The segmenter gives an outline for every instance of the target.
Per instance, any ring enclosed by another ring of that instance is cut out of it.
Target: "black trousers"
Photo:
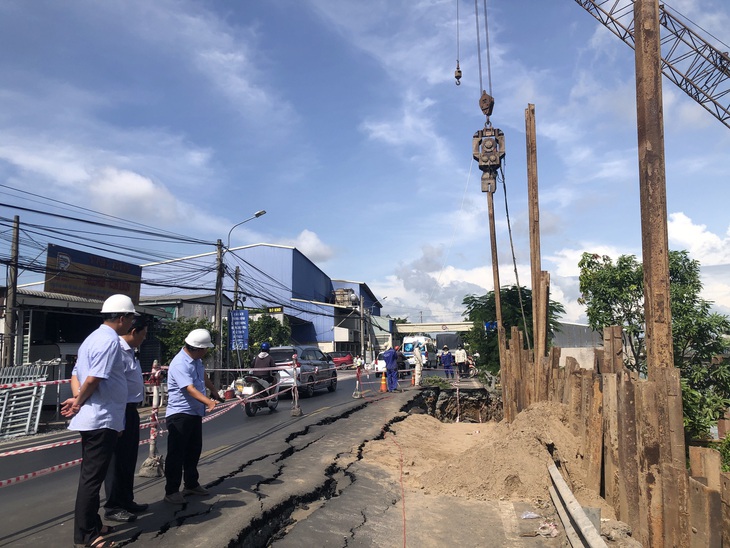
[[[136,403],[128,403],[125,410],[125,428],[118,440],[104,483],[107,499],[104,507],[108,510],[119,508],[128,508],[134,501],[134,479],[139,450],[140,428],[140,420]]]
[[[457,363],[459,374],[459,375],[464,377],[468,376],[468,366],[466,362],[461,362]]]
[[[100,489],[108,470],[118,437],[118,432],[111,429],[96,429],[98,430],[84,431],[80,432],[82,448],[82,459],[74,513],[74,543],[86,545],[98,537],[103,526],[99,513],[100,501]]]
[[[202,417],[197,415],[190,415],[182,413],[177,413],[166,418],[168,434],[167,454],[165,464],[165,475],[166,479],[165,492],[167,496],[179,491],[181,482],[184,481],[184,488],[193,488],[199,486],[199,475],[197,467],[202,450]]]

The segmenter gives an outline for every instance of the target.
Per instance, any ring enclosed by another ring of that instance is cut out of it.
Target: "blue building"
[[[383,322],[380,316],[381,304],[364,282],[333,280],[295,247],[262,243],[233,249],[226,254],[227,270],[237,266],[239,308],[264,309],[272,307],[281,307],[281,314],[286,317],[291,327],[293,341],[299,344],[316,344],[324,351],[351,351],[355,356],[364,350],[367,357],[378,351],[382,341],[389,340],[392,332],[392,321]]]

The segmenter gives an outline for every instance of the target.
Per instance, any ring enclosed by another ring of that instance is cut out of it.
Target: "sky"
[[[120,224],[191,236],[194,242],[134,242],[137,263],[211,252],[217,238],[231,247],[262,242],[295,246],[332,278],[366,282],[383,304],[382,313],[415,321],[456,321],[462,318],[464,296],[493,290],[486,194],[481,192],[480,173],[472,157],[472,137],[486,122],[478,103],[481,88],[496,98],[490,122],[505,133],[504,183],[494,195],[501,285],[530,285],[524,112],[533,103],[536,113],[542,268],[551,274],[551,298],[565,305],[564,321],[586,323],[585,309],[578,303],[578,261],[583,252],[641,257],[641,238],[633,51],[572,0],[488,0],[487,42],[484,13],[479,13],[479,51],[473,2],[450,0],[217,0],[95,1],[3,0],[0,11],[0,217],[60,227],[65,223],[18,207],[96,218],[99,211]],[[702,264],[704,296],[722,313],[730,314],[730,231],[728,175],[730,131],[669,81],[663,79],[669,249],[685,249]],[[677,0],[668,5],[724,44],[730,43],[730,6],[723,0]],[[20,254],[42,261],[43,241],[37,236]],[[20,284],[41,280],[40,273],[22,272]],[[120,248],[97,245],[91,252],[109,256]],[[457,58],[463,74],[459,87],[453,82]],[[263,208],[267,214],[231,228]],[[0,246],[9,249],[7,229]]]

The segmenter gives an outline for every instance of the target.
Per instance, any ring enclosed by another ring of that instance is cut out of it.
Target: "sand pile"
[[[575,495],[583,505],[601,507],[604,518],[614,518],[614,512],[600,497],[584,489],[583,457],[579,439],[572,434],[567,423],[566,406],[557,403],[541,402],[520,413],[513,423],[442,423],[429,415],[415,414],[394,425],[384,439],[366,444],[363,454],[365,460],[380,466],[394,476],[399,477],[402,471],[404,484],[408,488],[424,490],[426,494],[442,494],[480,500],[522,500],[539,504],[549,499],[550,478],[547,469],[548,464],[556,462],[571,486]]]

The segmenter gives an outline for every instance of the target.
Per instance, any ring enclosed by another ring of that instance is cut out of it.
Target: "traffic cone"
[[[415,374],[412,370],[411,375],[411,386],[415,386]]]
[[[380,392],[387,392],[386,374],[384,370],[382,374],[381,381]]]

